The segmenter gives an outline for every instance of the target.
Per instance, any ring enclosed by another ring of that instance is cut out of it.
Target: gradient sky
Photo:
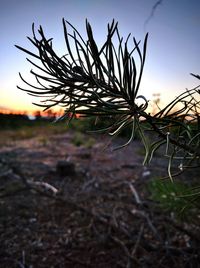
[[[107,23],[112,21],[113,18],[119,22],[119,30],[125,38],[130,32],[138,40],[143,40],[146,32],[149,32],[149,40],[148,44],[147,57],[141,89],[144,94],[150,99],[153,93],[161,92],[161,99],[166,100],[171,97],[175,96],[186,88],[190,88],[198,85],[198,81],[194,77],[190,76],[190,72],[200,75],[200,0],[163,0],[161,4],[157,7],[153,16],[147,23],[145,23],[151,13],[152,7],[158,1],[154,0],[70,0],[1,0],[0,13],[0,107],[6,107],[19,110],[30,110],[37,109],[32,103],[36,99],[17,89],[15,85],[22,85],[18,73],[21,72],[25,78],[29,77],[29,72],[32,67],[26,60],[26,54],[14,47],[15,44],[31,49],[33,48],[25,36],[32,36],[31,26],[34,21],[36,27],[42,25],[47,37],[54,37],[54,44],[59,55],[65,52],[62,24],[61,22],[63,17],[74,25],[80,32],[84,34],[86,17],[92,25],[95,37],[100,44],[105,40]]]

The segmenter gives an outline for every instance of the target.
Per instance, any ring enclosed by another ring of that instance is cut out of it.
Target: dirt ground
[[[188,222],[177,220],[172,213],[164,212],[150,198],[147,186],[149,180],[153,177],[166,175],[166,164],[158,154],[150,167],[142,167],[143,156],[141,146],[137,141],[124,149],[113,151],[112,148],[124,142],[120,138],[109,144],[109,138],[101,135],[94,137],[95,141],[91,146],[77,146],[72,142],[74,134],[73,130],[66,133],[50,136],[42,139],[34,138],[14,142],[0,148],[0,267],[39,268],[48,267],[57,268],[74,267],[72,268],[92,267],[96,268],[129,267],[200,267],[200,233],[199,222]],[[87,141],[90,137],[86,135],[83,139]]]

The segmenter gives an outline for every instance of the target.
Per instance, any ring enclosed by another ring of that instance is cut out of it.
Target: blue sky
[[[65,52],[62,24],[61,21],[63,17],[70,22],[84,35],[86,17],[92,25],[95,37],[100,44],[105,40],[107,23],[112,21],[113,18],[119,22],[119,30],[125,38],[130,32],[138,40],[143,40],[146,32],[149,32],[149,37],[146,64],[141,89],[142,93],[146,95],[148,99],[152,98],[152,93],[161,93],[161,98],[164,102],[175,96],[186,88],[190,88],[198,85],[198,80],[189,75],[190,71],[200,75],[200,0],[163,0],[156,10],[153,17],[145,24],[146,21],[156,0],[114,0],[102,0],[98,1],[86,0],[36,0],[32,1],[26,0],[1,0],[0,20],[0,106],[8,107],[13,109],[30,110],[37,109],[32,104],[36,99],[17,89],[16,85],[22,85],[17,72],[21,72],[23,76],[29,78],[29,72],[32,67],[26,60],[26,55],[14,47],[15,43],[32,50],[33,48],[29,43],[26,36],[32,36],[31,26],[34,21],[36,28],[40,25],[42,25],[47,36],[54,38],[55,47],[59,55]]]

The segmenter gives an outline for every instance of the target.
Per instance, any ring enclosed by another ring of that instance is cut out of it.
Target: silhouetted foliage
[[[31,70],[37,84],[33,85],[28,82],[20,75],[21,78],[29,88],[26,89],[18,87],[31,95],[46,98],[37,106],[42,106],[45,110],[57,105],[65,107],[65,115],[72,119],[77,114],[86,117],[95,117],[101,119],[111,117],[111,122],[102,131],[108,131],[111,136],[117,135],[124,129],[131,127],[129,140],[118,149],[129,144],[134,138],[137,133],[143,143],[145,150],[144,164],[150,163],[154,153],[161,147],[165,147],[165,151],[164,156],[168,157],[168,173],[170,178],[186,169],[186,168],[199,166],[199,159],[200,153],[199,148],[200,136],[199,103],[198,99],[200,87],[187,90],[182,93],[165,107],[161,109],[155,114],[151,114],[147,110],[149,103],[145,96],[140,94],[140,84],[142,77],[145,62],[148,34],[145,37],[143,47],[139,47],[141,42],[137,42],[135,38],[132,39],[132,47],[130,48],[131,35],[124,39],[120,35],[118,28],[118,24],[113,20],[111,24],[108,24],[106,42],[99,48],[94,38],[91,26],[86,19],[86,28],[87,38],[85,41],[76,28],[63,19],[63,28],[67,51],[65,55],[59,56],[54,50],[52,44],[52,38],[46,38],[41,25],[38,31],[39,37],[35,34],[34,23],[32,28],[33,34],[33,38],[27,37],[35,47],[38,53],[34,53],[19,46],[15,46],[37,60],[39,60],[38,64],[29,59],[26,59],[39,71]],[[148,132],[155,134],[149,137]]]

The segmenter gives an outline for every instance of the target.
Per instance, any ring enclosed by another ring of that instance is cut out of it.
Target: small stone
[[[150,170],[148,170],[145,166],[142,173],[142,177],[145,178],[149,177],[151,174]]]
[[[30,218],[29,221],[30,223],[34,223],[38,221],[37,220],[36,218]]]
[[[62,176],[66,176],[75,175],[76,171],[75,170],[75,164],[73,162],[62,160],[61,160],[57,162],[56,170],[59,175]]]

